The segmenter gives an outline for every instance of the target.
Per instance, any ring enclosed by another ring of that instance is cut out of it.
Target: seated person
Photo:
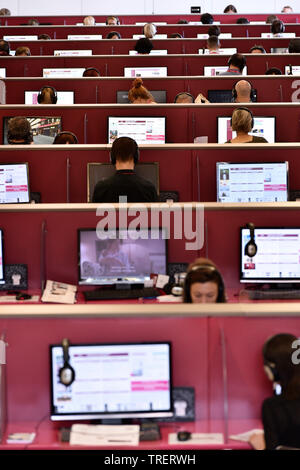
[[[254,125],[254,120],[252,112],[248,108],[240,107],[242,108],[237,108],[233,111],[232,118],[231,126],[233,131],[237,133],[236,137],[226,142],[227,143],[267,143],[267,140],[265,138],[258,136],[253,136],[249,135]]]
[[[225,72],[219,74],[220,76],[229,75],[233,75],[242,74],[243,70],[246,65],[246,58],[242,54],[236,53],[230,57],[230,58],[228,62],[228,70]]]
[[[11,16],[11,11],[9,9],[5,8],[1,8],[0,11],[0,16]]]
[[[183,38],[183,36],[179,33],[173,33],[169,35],[169,38]]]
[[[121,196],[127,196],[127,202],[158,202],[158,197],[157,192],[153,184],[147,180],[137,175],[134,170],[135,166],[139,159],[139,150],[136,141],[128,137],[120,137],[113,142],[110,155],[111,163],[115,165],[116,171],[114,176],[103,181],[100,181],[96,184],[93,195],[92,202],[107,203],[118,203]]]
[[[207,40],[207,49],[209,50],[209,54],[219,54],[219,50],[221,46],[218,36],[209,36],[209,37]]]
[[[57,134],[53,142],[53,144],[74,144],[78,144],[78,140],[76,136],[76,135],[69,131],[62,131]]]
[[[252,94],[252,85],[246,80],[240,80],[234,85],[232,90],[233,98],[233,102],[239,103],[243,103],[252,102],[251,96]]]
[[[265,73],[267,75],[282,75],[282,71],[279,69],[275,67],[271,67],[273,68],[269,68]]]
[[[237,12],[237,10],[235,6],[233,5],[229,5],[226,7],[225,8],[223,12],[225,14],[236,14]]]
[[[271,33],[272,33],[274,37],[280,37],[285,30],[285,27],[283,21],[279,20],[274,20],[271,25]]]
[[[209,27],[208,31],[208,35],[211,36],[219,36],[221,32],[219,26],[215,25],[213,25]]]
[[[138,54],[150,54],[151,50],[154,48],[153,44],[149,38],[140,38],[136,43],[134,49]]]
[[[36,19],[29,19],[27,25],[33,26],[37,26],[39,25],[39,21]]]
[[[96,77],[100,76],[100,71],[97,69],[93,67],[90,67],[86,69],[85,70],[83,73],[83,77]]]
[[[237,19],[236,24],[248,24],[250,23],[248,19],[244,17],[241,17]]]
[[[288,50],[289,53],[300,53],[300,40],[299,38],[295,38],[290,40]]]
[[[226,302],[226,298],[224,282],[221,275],[216,266],[211,260],[204,258],[199,258],[192,262],[188,267],[184,285],[184,289],[183,302],[188,303],[222,303]]]
[[[114,16],[110,16],[106,18],[106,25],[112,26],[113,25],[118,25],[120,24],[119,19],[119,18]]]
[[[185,19],[181,19],[177,21],[177,24],[188,24],[188,21]]]
[[[290,6],[284,6],[281,12],[282,13],[293,13],[293,8]]]
[[[38,99],[38,103],[41,104],[56,104],[57,102],[57,93],[55,89],[51,86],[43,86],[39,92]]]
[[[83,20],[83,25],[86,26],[95,26],[96,22],[94,17],[92,16],[86,16]]]
[[[9,119],[8,123],[7,140],[10,145],[20,145],[33,144],[33,136],[31,126],[29,121],[25,117],[17,116]]]
[[[21,46],[17,48],[15,52],[15,56],[31,56],[30,48]]]
[[[146,104],[155,103],[155,101],[152,95],[143,85],[143,80],[140,78],[136,78],[133,82],[132,88],[130,89],[128,93],[128,97],[129,101],[133,104]]]
[[[278,17],[275,15],[269,15],[266,20],[266,24],[272,24],[273,21],[278,20]]]
[[[263,46],[259,45],[255,45],[252,47],[251,48],[249,52],[252,54],[266,54],[266,51]]]
[[[202,13],[200,20],[202,24],[213,24],[214,20],[213,16],[212,15],[208,13],[204,13],[203,15]]]
[[[51,40],[51,37],[47,34],[43,33],[45,34],[41,34],[38,36],[38,40]]]
[[[187,104],[194,103],[195,101],[195,99],[190,93],[186,92],[181,92],[177,94],[174,99],[174,103],[179,104]]]
[[[106,37],[106,39],[121,39],[121,36],[119,32],[115,31],[112,31],[108,33]]]
[[[10,54],[10,46],[9,42],[6,41],[2,39],[1,41],[0,39],[0,56],[9,56]]]
[[[274,335],[265,342],[262,353],[265,371],[268,377],[273,383],[273,390],[278,384],[281,388],[281,394],[267,398],[263,401],[262,408],[262,419],[264,430],[264,434],[253,434],[250,438],[250,442],[256,450],[274,450],[281,445],[296,448],[300,448],[300,365],[298,362],[297,344],[292,344],[299,339],[291,334],[284,333]]]
[[[154,37],[157,32],[157,30],[156,26],[152,23],[148,23],[144,25],[143,29],[143,33],[145,37],[150,39]]]

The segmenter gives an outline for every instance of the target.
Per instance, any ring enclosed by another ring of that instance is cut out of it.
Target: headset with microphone
[[[253,223],[247,223],[246,226],[249,229],[250,233],[250,239],[245,246],[244,252],[246,256],[252,258],[256,255],[257,251],[257,246],[255,242],[255,227]]]
[[[60,368],[58,373],[60,382],[67,387],[71,385],[74,382],[75,378],[75,372],[73,368],[69,363],[70,359],[69,352],[69,341],[66,337],[62,340],[63,356],[63,363],[64,361],[63,367]]]
[[[57,96],[57,92],[54,87],[50,86],[45,86],[43,87],[42,87],[38,94],[37,99],[38,103],[41,104],[44,97],[44,90],[47,89],[51,89],[53,93],[52,92],[51,98],[52,104],[56,104],[57,102],[58,97]]]
[[[248,81],[251,87],[250,95],[250,99],[253,103],[254,102],[257,100],[257,96],[256,91],[252,86],[252,84]],[[237,81],[234,85],[232,89],[232,97],[234,101],[236,100],[237,96],[236,86],[239,81]]]
[[[135,140],[128,137],[125,139],[130,139],[132,142],[132,144],[134,147],[132,156],[134,160],[134,164],[136,165],[139,161],[139,158],[140,154],[138,146]],[[115,146],[113,142],[110,152],[110,160],[113,165],[116,165],[117,156],[117,151],[115,150]],[[118,151],[119,154],[121,152],[119,151]]]
[[[218,286],[218,294],[216,302],[224,302],[225,294],[225,287],[223,279],[220,273],[217,268],[213,265],[209,264],[199,264],[194,266],[187,272],[184,283],[184,302],[191,302],[190,288],[193,275],[196,271],[203,271],[213,275],[216,279]],[[209,282],[209,278],[208,280],[207,282]]]

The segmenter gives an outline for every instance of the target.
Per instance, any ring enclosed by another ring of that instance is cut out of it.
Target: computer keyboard
[[[273,289],[267,290],[248,290],[246,291],[249,299],[252,300],[271,300],[276,299],[280,300],[289,299],[300,299],[300,289],[290,289],[292,290],[284,289]]]
[[[99,300],[131,299],[146,298],[151,298],[156,297],[160,295],[159,291],[156,288],[150,287],[149,288],[131,289],[99,289],[88,291],[83,292],[86,301]]]

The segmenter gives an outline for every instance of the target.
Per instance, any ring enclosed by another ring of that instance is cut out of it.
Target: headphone
[[[250,239],[245,246],[244,252],[247,257],[253,258],[257,253],[257,246],[255,242],[255,227],[253,223],[247,223],[246,226],[250,231]]]
[[[140,154],[138,146],[135,140],[130,138],[134,144],[135,147],[133,155],[134,163],[136,165],[138,163]],[[116,163],[117,157],[116,152],[114,149],[114,144],[113,142],[110,152],[110,160],[113,165],[117,164]]]
[[[246,65],[246,58],[244,56],[240,56],[242,57],[242,61],[243,63],[241,65],[241,69],[239,66],[239,69],[241,72]],[[234,55],[230,57],[227,64],[229,68],[233,61],[233,56],[235,56],[238,54],[232,54]]]
[[[73,143],[78,144],[78,140],[76,135],[70,131],[61,131],[63,132],[59,132],[56,136],[53,142],[53,144],[56,144],[56,139],[61,136],[64,135],[69,135],[73,137],[75,142]]]
[[[280,382],[280,377],[277,369],[275,364],[267,361],[264,361],[264,368],[270,379],[274,382]]]
[[[93,67],[89,67],[88,69],[87,67],[83,73],[83,76],[85,76],[84,74],[89,71],[94,71],[98,73],[100,77],[100,72],[97,68]]]
[[[57,102],[57,93],[55,89],[51,86],[46,86],[42,87],[38,94],[37,99],[38,103],[41,104],[43,97],[43,91],[48,88],[52,90],[53,92],[52,100],[52,104],[56,104]]]
[[[252,84],[248,81],[246,81],[250,84],[251,88],[250,95],[250,99],[252,102],[256,101],[256,96],[257,98],[256,91],[252,86]],[[237,81],[234,85],[232,89],[232,95],[234,102],[237,97],[237,95],[236,86],[239,81]]]
[[[195,98],[194,97],[191,93],[187,92],[181,92],[177,94],[174,99],[174,103],[176,103],[178,97],[182,95],[186,95],[192,98],[192,102],[195,102]]]
[[[253,129],[254,125],[254,118],[253,114],[251,110],[245,107],[238,107],[237,109],[236,107],[234,111],[239,110],[247,111],[251,116],[251,129]],[[232,116],[230,122],[231,128],[232,126]]]
[[[63,356],[63,358],[64,364],[62,368],[60,368],[58,373],[60,382],[67,387],[68,386],[69,386],[74,382],[75,378],[75,372],[71,365],[69,363],[70,358],[69,353],[69,340],[66,338],[62,340]]]
[[[184,297],[186,298],[190,298],[190,289],[191,285],[192,275],[195,271],[202,270],[210,271],[212,273],[216,274],[218,285],[218,294],[216,303],[217,302],[221,302],[221,299],[224,298],[225,294],[225,288],[223,279],[220,273],[215,266],[207,264],[198,264],[200,265],[195,265],[187,274],[185,278],[184,289]]]

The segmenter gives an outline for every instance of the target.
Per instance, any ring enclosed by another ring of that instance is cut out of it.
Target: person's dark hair
[[[132,87],[129,91],[128,94],[128,98],[130,102],[133,102],[138,99],[155,101],[152,95],[147,89],[147,88],[143,86],[143,81],[141,78],[137,78],[133,81]]]
[[[211,36],[219,36],[221,32],[219,26],[215,25],[213,25],[209,27],[208,31],[208,35]]]
[[[93,67],[89,67],[88,69],[87,67],[83,73],[83,77],[96,77],[100,76],[100,71],[97,69]]]
[[[232,66],[237,67],[241,73],[246,65],[246,58],[242,54],[236,53],[232,55],[229,60],[228,63],[229,66],[234,65]]]
[[[255,45],[253,46],[252,46],[249,52],[252,53],[252,51],[257,50],[258,50],[265,54],[266,52],[266,51],[262,45]]]
[[[178,20],[177,24],[188,24],[188,21],[185,19],[182,19]]]
[[[202,24],[212,24],[214,21],[214,19],[212,15],[208,13],[203,13],[205,14],[202,14],[200,19]]]
[[[271,33],[274,34],[279,34],[284,32],[285,31],[285,27],[283,21],[279,20],[274,20],[271,25]]]
[[[51,38],[48,34],[42,33],[44,34],[40,34],[38,37],[38,40],[51,40]]]
[[[56,104],[57,102],[57,93],[56,89],[51,86],[46,86],[48,85],[44,86],[40,89],[38,97],[38,103],[41,104]]]
[[[9,9],[5,8],[1,8],[0,11],[0,16],[9,16],[11,15],[11,11]]]
[[[0,55],[6,55],[4,56],[10,55],[10,46],[9,42],[6,41],[2,39],[1,41],[0,39]]]
[[[17,116],[12,118],[8,122],[8,129],[7,136],[9,144],[14,144],[13,140],[14,141],[24,141],[25,144],[28,144],[33,141],[31,125],[27,118],[22,116]]]
[[[27,25],[33,26],[38,25],[39,25],[39,21],[36,19],[29,19]]]
[[[295,39],[291,39],[289,43],[288,50],[289,53],[300,53],[300,38],[293,38]]]
[[[152,41],[148,38],[141,38],[139,39],[138,39],[135,45],[134,50],[140,54],[149,54],[154,47]]]
[[[194,97],[191,93],[187,92],[181,92],[177,94],[174,99],[174,103],[177,103],[179,99],[183,99],[186,101],[184,102],[193,103],[195,102],[195,98]]]
[[[207,44],[208,48],[216,48],[220,47],[220,42],[218,36],[209,36],[209,38],[207,40]]]
[[[265,75],[282,75],[282,71],[279,68],[273,67],[266,70]]]
[[[266,20],[266,24],[271,24],[274,22],[272,21],[278,20],[278,17],[277,16],[272,14],[273,15],[269,15]]]
[[[298,339],[296,336],[286,333],[282,333],[273,336],[267,340],[263,346],[262,352],[265,365],[269,366],[274,364],[275,370],[275,382],[278,378],[282,388],[282,396],[288,400],[300,399],[300,364],[293,364],[292,355],[295,351],[295,349],[291,347],[293,342]]]
[[[138,150],[138,146],[135,140],[131,138],[127,137],[120,137],[115,140],[114,141],[111,148],[111,152],[113,156],[117,161],[126,162],[127,162],[134,158]]]
[[[173,33],[169,35],[169,38],[182,38],[183,36],[179,33]]]
[[[183,301],[186,303],[192,303],[192,300],[190,292],[192,284],[197,283],[215,282],[218,286],[218,296],[216,302],[218,303],[222,303],[226,302],[226,298],[225,291],[224,282],[221,275],[216,266],[211,260],[204,258],[198,258],[192,263],[188,266],[187,273],[185,280],[184,287]]]
[[[244,17],[241,17],[237,19],[236,24],[248,24],[250,23],[248,19]]]
[[[107,34],[106,39],[111,39],[114,37],[112,36],[117,36],[119,40],[120,38],[121,40],[121,34],[119,32],[115,31],[111,31]]]
[[[233,5],[229,5],[224,9],[223,13],[225,13],[225,14],[229,12],[237,13],[237,10],[235,6]]]
[[[31,53],[29,48],[25,46],[21,46],[17,48],[15,52],[15,56],[31,56]]]
[[[62,131],[57,134],[53,142],[53,144],[78,144],[78,140],[75,134],[69,131]]]

